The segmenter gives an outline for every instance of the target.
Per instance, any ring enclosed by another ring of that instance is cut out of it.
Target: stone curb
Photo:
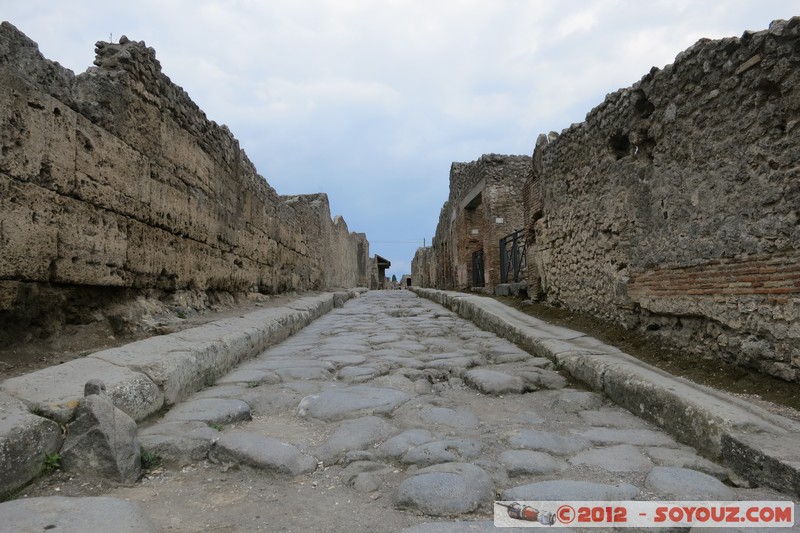
[[[519,345],[533,355],[546,357],[595,390],[603,392],[617,404],[665,429],[678,440],[694,447],[710,458],[721,461],[737,475],[754,483],[800,496],[800,423],[772,413],[739,398],[677,377],[640,361],[616,348],[579,332],[553,325],[525,314],[490,298],[456,292],[412,287],[412,291],[449,309],[479,326]]]
[[[0,499],[6,497],[32,480],[43,471],[47,455],[58,452],[63,442],[60,427],[70,421],[83,394],[84,385],[90,378],[103,380],[115,404],[138,422],[166,407],[170,407],[229,371],[239,363],[284,340],[329,311],[367,290],[359,288],[301,297],[280,307],[259,309],[237,318],[224,319],[167,335],[152,337],[119,347],[101,351],[85,357],[0,382]]]

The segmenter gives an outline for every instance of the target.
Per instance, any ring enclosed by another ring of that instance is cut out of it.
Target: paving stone
[[[693,450],[655,447],[648,447],[644,451],[657,465],[664,466],[686,468],[699,471],[705,473],[723,481],[728,478],[727,471],[723,467],[704,458],[698,455]]]
[[[538,399],[544,402],[553,410],[568,413],[576,413],[583,411],[597,409],[602,406],[604,400],[602,396],[596,393],[571,389],[563,389],[540,393]]]
[[[442,522],[429,522],[420,524],[401,530],[401,533],[460,533],[464,532],[469,533],[495,533],[499,530],[494,524],[493,520],[488,521],[464,521]],[[530,532],[529,528],[504,527],[501,532],[525,533]],[[573,530],[566,528],[559,528],[559,533],[571,533]]]
[[[563,470],[567,467],[567,463],[561,459],[557,459],[546,453],[542,452],[527,450],[508,450],[501,453],[498,457],[499,462],[504,465],[509,476],[536,474],[547,474]]]
[[[430,431],[423,429],[412,429],[403,432],[383,442],[377,449],[378,455],[396,459],[400,457],[413,447],[430,442],[434,441],[435,437]]]
[[[313,472],[317,467],[317,459],[303,453],[293,445],[282,442],[276,439],[258,434],[245,432],[234,432],[224,434],[217,442],[211,454],[212,459],[221,462],[232,462],[283,475],[294,476],[305,473]]]
[[[306,367],[288,368],[278,369],[274,372],[279,376],[282,381],[305,380],[326,380],[332,378],[332,372],[326,368],[311,366]]]
[[[363,355],[351,354],[343,354],[341,355],[335,355],[321,358],[320,360],[332,363],[336,369],[347,366],[355,365],[359,365],[363,363],[367,360]]]
[[[236,383],[259,384],[273,384],[278,383],[282,380],[275,372],[263,370],[251,369],[237,369],[216,380],[216,384],[222,385]]]
[[[250,406],[252,415],[263,416],[288,411],[294,411],[302,396],[301,394],[291,391],[270,389],[261,391],[254,389],[251,393],[240,398]]]
[[[164,422],[175,421],[200,421],[209,424],[225,425],[240,421],[251,419],[251,411],[248,404],[240,400],[207,398],[189,401],[178,405],[167,413],[164,418]]]
[[[587,450],[580,452],[569,459],[569,463],[573,465],[582,465],[595,466],[613,472],[646,472],[653,468],[653,463],[634,446],[630,445],[618,445],[607,447]]]
[[[214,398],[221,399],[240,399],[247,391],[248,386],[241,384],[225,384],[223,385],[217,385],[204,389],[193,394],[189,399],[189,401],[200,399]]]
[[[370,461],[357,461],[349,464],[343,471],[341,477],[342,483],[353,488],[359,492],[366,493],[372,492],[381,487],[383,481],[381,476],[392,472],[394,470],[387,465],[381,463]]]
[[[427,427],[433,430],[438,430],[451,433],[456,432],[462,432],[477,429],[480,423],[478,418],[474,414],[463,408],[453,409],[445,407],[437,407],[419,400],[412,400],[400,407],[394,414],[394,418],[407,427]]]
[[[51,497],[24,498],[0,503],[0,531],[31,532],[52,531],[70,533],[84,532],[157,533],[158,530],[138,505],[130,501],[105,497],[68,497],[55,496]]]
[[[533,483],[508,489],[503,492],[501,500],[512,501],[526,500],[541,501],[566,500],[605,501],[629,500],[634,498],[640,494],[640,490],[636,487],[627,483],[612,485],[584,481],[566,480],[552,480]]]
[[[575,436],[567,437],[553,433],[539,430],[521,430],[509,438],[509,443],[513,448],[543,451],[557,455],[571,455],[585,449],[589,448],[591,445],[588,440]]]
[[[337,379],[349,382],[357,382],[366,381],[386,373],[388,372],[388,368],[377,368],[374,366],[349,366],[339,370],[337,374]]]
[[[376,414],[388,415],[411,397],[407,394],[394,389],[363,386],[354,386],[338,390],[330,390],[308,396],[301,401],[297,409],[298,415],[302,417],[310,417],[326,421],[336,421],[348,418],[353,418],[365,415]]]
[[[461,371],[481,364],[482,360],[476,356],[471,356],[467,357],[458,357],[432,360],[424,363],[424,368],[431,369],[441,369],[453,371]]]
[[[606,427],[622,429],[647,429],[647,423],[641,419],[627,412],[620,409],[612,410],[592,410],[579,412],[579,415],[583,421],[592,426]]]
[[[666,499],[681,500],[735,500],[735,494],[732,490],[717,479],[704,473],[689,469],[673,467],[663,467],[659,466],[652,469],[645,480],[645,486],[649,489],[658,493]]]
[[[214,442],[222,436],[220,432],[199,421],[178,421],[161,423],[139,431],[139,442],[143,451],[155,455],[164,462],[182,466],[206,458]]]
[[[489,475],[477,466],[465,463],[447,463],[421,469],[401,483],[394,494],[393,503],[396,508],[413,510],[432,516],[451,516],[471,512],[492,501],[495,496],[495,487]]]
[[[372,379],[370,385],[379,388],[388,388],[401,391],[413,396],[417,394],[415,390],[415,382],[403,375],[395,372],[381,376]]]
[[[396,428],[383,419],[375,416],[368,416],[346,421],[339,424],[328,439],[315,450],[315,454],[319,459],[327,464],[334,463],[343,457],[348,451],[359,450],[383,441],[387,439],[398,432]]]
[[[490,346],[487,350],[487,356],[492,363],[506,363],[526,361],[531,358],[530,354],[520,349],[513,345],[507,344],[506,345]]]
[[[466,439],[444,439],[430,442],[416,446],[408,450],[402,457],[402,462],[407,464],[426,465],[430,465],[449,462],[456,462],[478,458],[482,450],[482,446],[480,442]]]
[[[569,385],[568,380],[556,372],[547,370],[529,370],[525,371],[520,371],[518,374],[520,378],[524,379],[527,383],[536,388],[557,390],[558,389],[563,389]]]
[[[587,439],[596,444],[604,445],[615,444],[630,444],[640,446],[649,446],[678,447],[678,443],[666,434],[662,432],[646,429],[627,429],[605,428],[593,428],[580,433],[581,437]]]
[[[396,343],[401,341],[400,336],[390,333],[379,333],[381,334],[376,334],[369,337],[368,342],[373,345],[378,345],[390,343]]]
[[[41,473],[47,455],[58,452],[62,444],[61,428],[56,422],[30,413],[22,402],[0,391],[0,499],[25,485]]]
[[[501,372],[485,369],[474,369],[465,373],[463,379],[470,386],[485,394],[499,395],[508,394],[520,394],[530,389],[523,379]]]

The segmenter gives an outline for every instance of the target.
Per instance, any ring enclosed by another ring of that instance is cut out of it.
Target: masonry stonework
[[[500,283],[500,264],[499,241],[503,237],[524,227],[524,220],[521,197],[521,190],[530,169],[530,157],[489,154],[472,163],[453,163],[450,172],[450,195],[441,212],[437,229],[430,248],[420,248],[412,262],[412,277],[418,285],[450,289],[482,288],[490,292],[494,286]],[[473,253],[483,251],[483,273],[474,272]]]
[[[118,44],[97,42],[95,66],[79,76],[40,55],[37,45],[7,22],[0,25],[0,147],[0,315],[10,319],[30,312],[35,294],[52,302],[53,295],[95,290],[182,290],[272,293],[364,284],[369,252],[365,234],[350,233],[342,217],[331,219],[327,195],[281,196],[260,176],[229,130],[209,120],[184,91],[163,74],[152,48],[123,37]]]
[[[608,95],[579,125],[538,137],[525,184],[506,198],[520,198],[526,228],[528,295],[549,303],[592,314],[665,339],[701,357],[717,357],[791,381],[800,381],[800,102],[800,18],[774,22],[768,30],[715,41],[703,39],[679,55],[671,66],[652,70],[633,86]],[[454,180],[451,172],[451,192],[441,216],[432,247],[418,250],[412,268],[415,285],[464,289],[463,278],[448,271],[450,261],[463,270],[463,259],[473,243],[453,229],[456,209],[469,183]]]

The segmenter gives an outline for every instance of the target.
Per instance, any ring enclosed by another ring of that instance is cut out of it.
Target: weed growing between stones
[[[44,473],[48,474],[60,469],[60,460],[61,458],[59,452],[54,452],[46,455],[44,461]]]
[[[159,466],[162,462],[162,457],[155,453],[150,451],[145,451],[143,450],[140,455],[142,468],[146,470],[150,470]]]

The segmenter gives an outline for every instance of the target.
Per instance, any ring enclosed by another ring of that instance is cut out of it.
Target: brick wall
[[[418,251],[412,264],[412,277],[417,285],[449,289],[465,290],[473,287],[473,273],[472,256],[475,251],[484,250],[484,290],[489,293],[500,280],[499,240],[503,237],[524,227],[522,188],[530,167],[530,157],[488,154],[471,163],[453,163],[450,174],[450,192],[448,200],[442,209],[431,247]],[[425,272],[435,273],[430,278]]]

